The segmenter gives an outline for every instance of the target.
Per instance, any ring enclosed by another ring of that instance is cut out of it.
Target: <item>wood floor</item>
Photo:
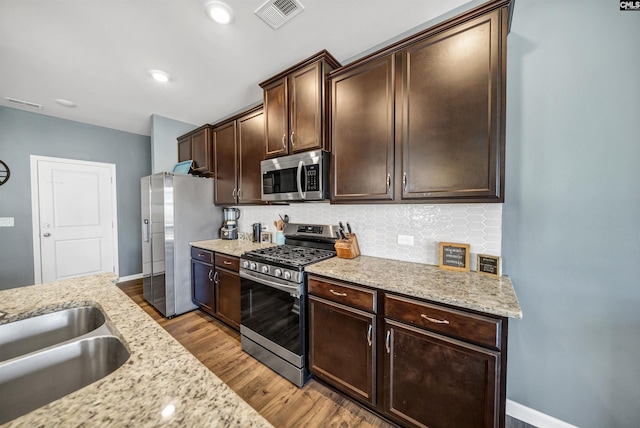
[[[389,427],[393,426],[353,401],[344,397],[313,379],[304,387],[300,389],[278,375],[241,350],[239,334],[214,318],[198,310],[179,316],[171,320],[165,318],[143,299],[141,280],[117,284],[125,293],[206,366],[271,423],[276,427]]]

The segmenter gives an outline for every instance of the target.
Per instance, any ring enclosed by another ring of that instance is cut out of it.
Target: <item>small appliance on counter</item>
[[[240,217],[240,210],[236,208],[230,207],[224,207],[223,210],[223,223],[220,234],[221,239],[229,240],[233,240],[238,239],[238,220]]]

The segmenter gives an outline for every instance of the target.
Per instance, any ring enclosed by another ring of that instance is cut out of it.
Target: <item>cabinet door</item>
[[[188,161],[192,159],[191,150],[191,137],[187,137],[182,139],[178,140],[178,162]]]
[[[191,136],[191,145],[193,164],[193,170],[200,172],[208,172],[211,170],[210,163],[210,159],[211,137],[210,130],[205,128]]]
[[[214,187],[214,202],[216,205],[223,204],[228,204],[232,205],[236,203],[236,194],[237,190],[236,177],[236,128],[235,121],[216,127],[213,131],[214,161],[214,170],[215,174]]]
[[[288,154],[288,99],[286,77],[264,88],[264,108],[266,117],[264,130],[265,136],[264,143],[264,157],[268,158],[280,156]]]
[[[239,162],[238,171],[238,203],[251,204],[257,204],[262,203],[261,196],[262,177],[260,167],[260,163],[263,159],[264,135],[264,115],[261,109],[237,120],[238,136],[238,158]]]
[[[240,278],[238,274],[224,269],[216,268],[217,277],[216,292],[216,300],[217,306],[216,311],[216,315],[238,331],[240,327],[240,314],[241,316],[240,304],[241,300],[240,295]]]
[[[503,175],[503,142],[500,117],[504,94],[501,75],[505,63],[501,55],[506,52],[506,31],[501,31],[498,10],[426,39],[401,51],[402,83],[398,91],[398,110],[402,109],[402,193],[402,199],[425,198],[464,198],[488,201],[502,200],[501,179]]]
[[[192,298],[195,304],[199,305],[204,310],[213,314],[215,309],[214,278],[214,270],[213,265],[208,264],[195,260],[191,260],[192,270]]]
[[[390,416],[404,425],[413,426],[474,428],[483,427],[487,428],[498,426],[498,414],[500,362],[499,353],[385,319],[384,400],[384,409]]]
[[[311,65],[291,74],[288,79],[289,89],[289,142],[292,153],[323,148],[322,118],[323,114],[323,93],[322,62],[317,62]]]
[[[331,94],[332,196],[333,202],[367,200],[393,200],[394,137],[393,56],[389,56],[373,62],[365,64],[344,74],[333,78],[331,82]]]
[[[309,295],[309,359],[310,371],[315,375],[332,384],[347,394],[356,398],[372,404],[376,403],[375,380],[376,316],[372,314]]]

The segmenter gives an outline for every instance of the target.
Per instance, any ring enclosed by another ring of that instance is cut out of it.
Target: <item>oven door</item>
[[[301,294],[302,286],[289,285],[275,278],[267,277],[255,272],[240,268],[241,282],[241,334],[248,338],[297,367],[303,367],[305,344],[304,320],[306,315],[305,300]]]

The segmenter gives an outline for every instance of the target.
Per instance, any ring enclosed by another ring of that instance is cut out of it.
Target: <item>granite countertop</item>
[[[368,286],[412,297],[416,297],[500,316],[522,319],[522,312],[511,281],[508,277],[494,278],[474,272],[458,272],[443,270],[436,266],[367,256],[360,256],[354,259],[333,258],[304,267],[308,273]]]
[[[7,427],[30,426],[131,426],[140,427],[163,426],[181,426],[270,427],[269,423],[201,363],[114,284],[116,277],[112,274],[103,274],[44,284],[0,291],[0,310],[8,314],[3,323],[63,308],[91,303],[100,307],[125,341],[131,355],[125,364],[109,375],[79,390],[3,425]],[[161,411],[172,403],[176,411],[168,417],[162,417]]]
[[[230,240],[215,239],[211,240],[191,242],[190,245],[207,250],[221,253],[233,256],[240,257],[245,252],[267,247],[275,246],[275,243],[257,243],[247,240]]]

